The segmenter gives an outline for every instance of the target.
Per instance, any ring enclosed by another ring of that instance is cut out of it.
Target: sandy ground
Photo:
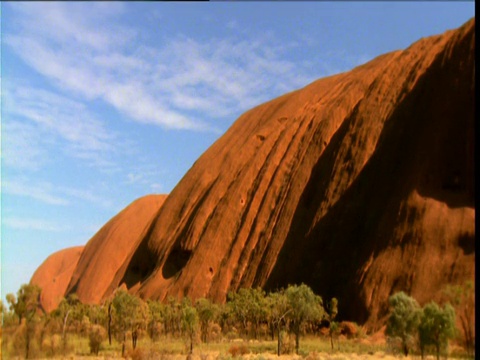
[[[321,353],[312,353],[305,357],[294,355],[285,355],[277,356],[271,353],[255,354],[249,354],[229,359],[249,360],[327,360],[349,360],[347,359],[357,360],[417,360],[421,358],[418,356],[410,356],[406,357],[400,356],[395,356],[390,354],[386,354],[382,352],[378,352],[373,354],[338,353],[337,354]],[[185,355],[159,355],[147,354],[137,359],[142,359],[177,360],[205,360],[228,359],[224,354],[219,357],[219,353],[193,354],[193,356],[189,358]],[[107,356],[92,357],[94,356],[71,356],[57,359],[74,360],[122,360],[125,358],[117,357]],[[430,360],[434,360],[435,356],[426,356],[425,359]],[[127,355],[127,359],[131,359],[133,358]],[[449,357],[449,359],[455,359],[453,358]],[[46,359],[39,359],[42,360],[48,360]],[[137,358],[132,359],[136,360]]]

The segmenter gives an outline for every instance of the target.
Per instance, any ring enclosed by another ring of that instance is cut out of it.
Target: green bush
[[[403,292],[399,292],[389,297],[390,310],[390,314],[388,319],[385,333],[389,339],[397,339],[397,342],[391,341],[389,343],[393,346],[396,342],[406,357],[414,345],[422,312],[417,301]]]
[[[423,307],[423,312],[418,329],[419,334],[420,346],[422,357],[428,348],[433,347],[436,354],[437,360],[439,360],[441,351],[446,354],[449,340],[455,337],[457,330],[455,324],[456,317],[454,308],[450,304],[446,304],[442,309],[439,305],[432,301]]]
[[[48,356],[52,356],[53,357],[60,353],[60,352],[62,348],[62,340],[61,335],[57,334],[52,335],[52,336],[45,338],[42,344],[42,348],[47,350],[46,351]]]
[[[89,333],[89,341],[90,353],[93,354],[98,355],[100,348],[101,343],[106,339],[106,331],[102,326],[98,325],[93,325],[90,330]]]

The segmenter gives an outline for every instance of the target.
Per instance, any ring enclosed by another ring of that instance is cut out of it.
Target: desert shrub
[[[366,337],[366,333],[364,327],[359,325],[358,324],[354,322],[354,324],[356,327],[356,333],[355,337],[361,339],[365,338]]]
[[[280,333],[281,339],[281,354],[292,354],[295,348],[295,340],[294,336],[290,336],[288,333],[284,331]]]
[[[226,333],[225,336],[228,340],[234,340],[239,338],[239,334],[236,328],[234,327],[232,327],[229,332]]]
[[[386,340],[386,349],[387,353],[394,355],[398,355],[403,354],[402,343],[400,338],[396,337],[387,337]]]
[[[320,327],[318,331],[319,336],[323,338],[326,338],[330,336],[330,328],[325,326],[321,327]],[[338,323],[336,323],[337,325],[338,328]]]
[[[149,336],[152,340],[153,341],[157,341],[160,337],[160,335],[164,332],[163,328],[163,324],[159,323],[151,322],[148,326],[148,332]]]
[[[39,337],[38,336],[39,329],[32,323],[27,323],[24,318],[19,326],[17,326],[13,332],[11,338],[11,343],[10,352],[12,356],[21,358],[32,358],[39,357],[40,353],[40,347],[38,341]],[[26,355],[28,352],[28,357]]]
[[[136,348],[127,352],[127,358],[129,358],[133,360],[142,360],[146,358],[144,353],[140,348]]]
[[[89,343],[90,353],[93,354],[98,355],[100,348],[101,343],[106,339],[106,331],[102,326],[98,325],[93,325],[90,330],[89,333]]]
[[[309,352],[307,356],[306,355],[305,360],[319,360],[321,359],[319,355],[316,351],[311,351],[313,352]]]
[[[224,354],[220,353],[216,358],[216,360],[231,360],[233,359],[231,355],[232,354]]]
[[[244,344],[239,344],[241,345],[235,344],[228,349],[228,353],[229,353],[234,357],[241,356],[249,353],[249,351],[248,347]]]
[[[21,322],[23,323],[17,327],[13,332],[10,339],[11,339],[11,344],[10,353],[12,356],[19,357],[25,356],[25,322]]]
[[[47,355],[53,357],[60,353],[60,352],[62,348],[62,339],[61,335],[57,334],[53,334],[53,335],[49,337],[45,337],[42,342],[42,347],[45,351]]]
[[[352,322],[346,321],[341,321],[339,325],[340,334],[345,336],[345,337],[349,339],[354,338],[357,336],[358,332],[358,325]]]
[[[201,360],[208,360],[210,358],[208,353],[204,353],[202,351],[199,355]]]
[[[215,323],[211,323],[208,328],[208,336],[211,341],[217,341],[221,338],[222,334],[222,330],[219,324]]]

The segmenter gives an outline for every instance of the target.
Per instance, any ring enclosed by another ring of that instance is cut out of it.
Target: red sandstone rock
[[[68,288],[86,302],[98,302],[122,284],[144,298],[164,299],[169,296],[209,297],[223,302],[228,291],[241,287],[260,286],[271,289],[293,283],[305,282],[325,298],[338,297],[341,317],[375,328],[380,326],[386,315],[388,297],[396,291],[405,290],[422,304],[439,296],[444,285],[474,278],[475,251],[474,246],[474,91],[475,23],[474,18],[459,29],[418,41],[406,49],[386,54],[348,72],[325,78],[259,106],[243,114],[222,137],[199,158],[158,210],[139,216],[137,212],[116,215],[87,245]],[[132,226],[137,230],[131,241],[123,237]],[[122,225],[122,231],[112,231]]]
[[[140,296],[162,299],[169,295],[208,296],[223,302],[228,291],[244,286],[262,286],[270,289],[304,281],[323,297],[339,297],[340,313],[347,319],[377,327],[386,314],[388,295],[403,289],[423,303],[437,296],[444,285],[474,278],[474,182],[473,177],[475,23],[473,19],[458,30],[420,40],[407,49],[383,55],[349,72],[319,80],[308,86],[259,106],[243,114],[222,137],[202,155],[170,195],[158,215],[151,236],[144,238],[141,258],[147,255],[157,261],[152,271],[136,283]]]
[[[59,251],[49,256],[34,273],[31,279],[30,283],[38,286],[42,289],[40,297],[40,302],[43,308],[47,313],[52,311],[57,307],[64,296],[68,283],[77,264],[84,247],[82,246],[78,246]]]
[[[81,301],[85,303],[99,303],[107,293],[107,295],[117,288],[119,284],[117,279],[118,275],[126,265],[142,239],[149,234],[151,222],[165,200],[166,195],[149,195],[136,200],[128,206],[101,228],[87,244],[69,283],[67,293],[76,293]],[[144,259],[146,264],[150,263],[154,259]],[[144,271],[140,266],[139,271]],[[136,269],[131,269],[132,273]]]

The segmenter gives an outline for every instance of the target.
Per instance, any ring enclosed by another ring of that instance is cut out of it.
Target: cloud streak
[[[17,196],[26,197],[36,200],[49,205],[68,205],[69,201],[63,197],[58,195],[54,194],[53,185],[46,183],[40,184],[42,185],[37,184],[34,186],[28,185],[20,181],[10,181],[3,184],[3,191],[8,194]]]
[[[14,229],[19,230],[29,230],[51,232],[64,232],[70,229],[66,226],[59,225],[50,221],[45,220],[41,219],[31,218],[5,217],[2,221],[4,226]]]
[[[79,200],[99,206],[103,208],[110,209],[114,207],[114,205],[111,200],[101,197],[94,191],[86,189],[81,189],[64,186],[55,186],[49,182],[31,182],[21,178],[15,178],[3,183],[2,186],[2,191],[6,194],[16,196],[29,198],[48,205],[61,206],[71,205],[75,200]]]
[[[4,113],[6,117],[4,124],[5,143],[3,157],[6,165],[12,168],[36,171],[44,165],[66,155],[82,161],[103,171],[107,171],[117,168],[113,158],[120,150],[119,143],[122,144],[115,131],[106,128],[106,124],[98,119],[84,104],[53,92],[33,87],[21,82],[17,83],[12,82],[4,85]],[[63,149],[59,154],[58,148]]]
[[[7,167],[22,170],[26,170],[37,171],[48,162],[41,129],[34,124],[30,124],[12,120],[2,122],[2,131],[4,136],[2,138],[3,147],[1,157],[2,155],[3,164]]]
[[[273,93],[277,95],[303,85],[311,79],[306,70],[295,66],[293,62],[285,59],[287,47],[278,43],[270,36],[259,36],[253,41],[230,38],[215,38],[208,41],[198,41],[186,36],[176,36],[164,42],[153,45],[134,45],[139,34],[121,23],[124,6],[119,6],[113,14],[102,7],[91,17],[93,10],[90,4],[75,4],[75,12],[68,3],[24,4],[12,5],[20,19],[17,32],[5,35],[5,41],[25,63],[47,78],[60,89],[72,92],[84,101],[102,100],[130,119],[141,123],[158,125],[170,129],[185,129],[197,131],[214,131],[218,128],[215,119],[236,114],[270,98]],[[107,17],[109,26],[103,25]]]

